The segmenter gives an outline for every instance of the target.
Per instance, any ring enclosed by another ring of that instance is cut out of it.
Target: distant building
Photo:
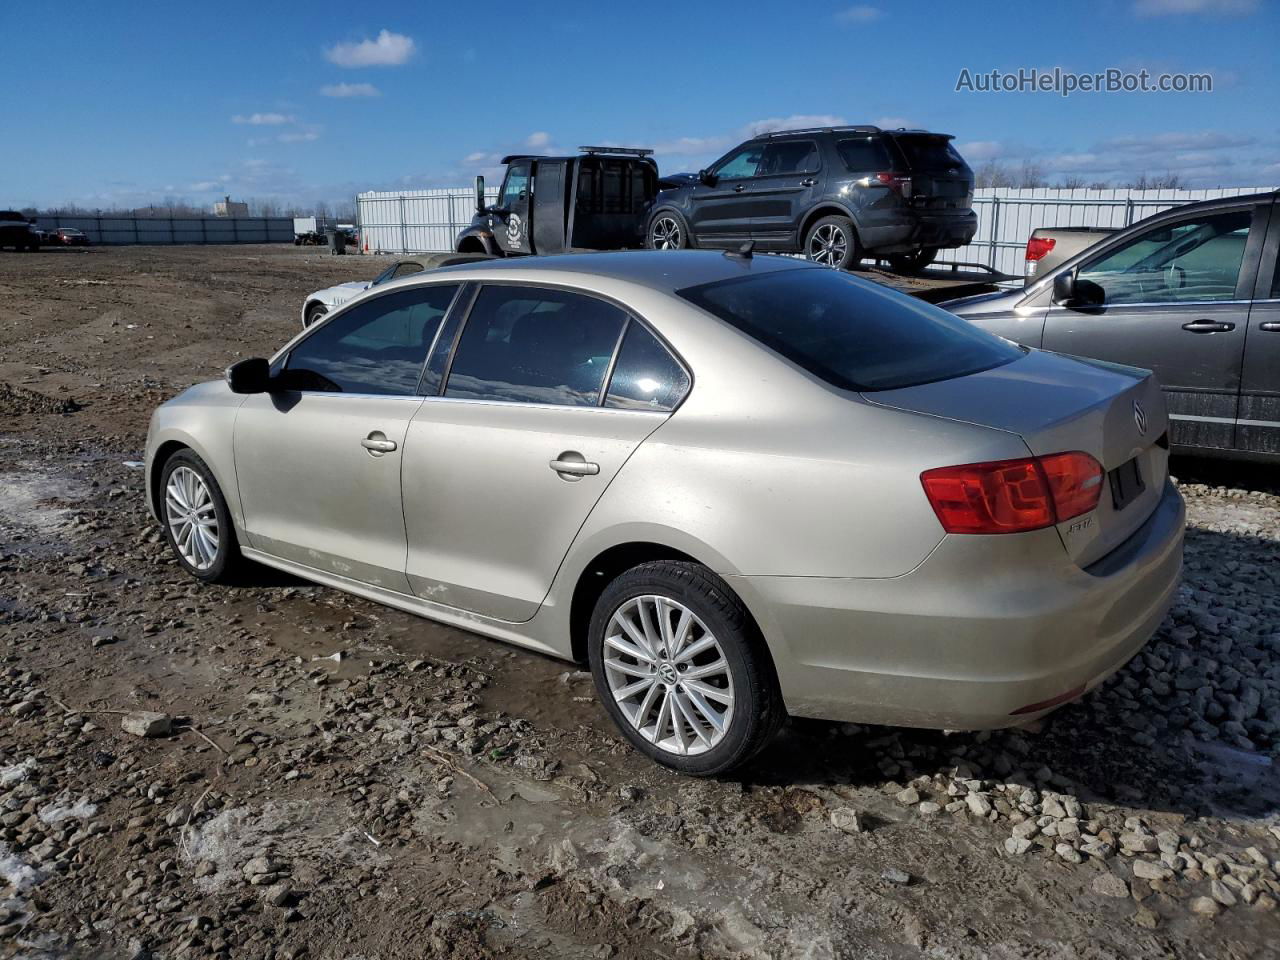
[[[243,202],[232,201],[229,196],[225,196],[223,201],[215,202],[213,210],[215,216],[224,217],[246,217],[249,215],[248,204]]]

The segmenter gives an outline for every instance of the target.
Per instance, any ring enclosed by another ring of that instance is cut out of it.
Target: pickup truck
[[[0,249],[9,245],[19,251],[38,251],[41,241],[41,235],[35,225],[35,221],[28,218],[20,212],[11,210],[0,210]]]
[[[1164,389],[1171,423],[1169,441],[1175,451],[1280,463],[1280,191],[1208,200],[1167,210],[1113,234],[1038,275],[1024,288],[942,302],[941,306],[986,330],[1031,347],[1153,370]],[[1141,422],[1147,414],[1135,406],[1133,420]],[[1121,430],[1125,425],[1108,423],[1106,430]]]
[[[1039,275],[1043,275],[1077,254],[1115,233],[1117,228],[1069,226],[1065,227],[1044,227],[1035,229],[1026,244],[1025,257],[1025,283],[1029,285]]]

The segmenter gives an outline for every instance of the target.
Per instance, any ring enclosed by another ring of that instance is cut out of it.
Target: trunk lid
[[[948,136],[939,134],[905,133],[894,135],[894,142],[905,163],[912,181],[911,188],[912,205],[924,209],[949,209],[966,210],[971,207],[974,184],[972,171],[951,143]]]
[[[1096,561],[1126,540],[1145,522],[1159,503],[1168,474],[1167,417],[1162,391],[1149,371],[1032,350],[1018,361],[968,376],[895,390],[864,393],[866,400],[886,406],[995,428],[1019,435],[1036,456],[1079,450],[1094,456],[1106,472],[1098,505],[1093,511],[1057,524],[1068,554],[1082,567]]]

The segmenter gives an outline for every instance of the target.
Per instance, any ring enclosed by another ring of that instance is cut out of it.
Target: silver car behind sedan
[[[1184,507],[1167,474],[1167,419],[1159,387],[1145,371],[1019,348],[928,305],[853,276],[790,258],[690,251],[529,258],[431,270],[369,290],[323,318],[270,358],[240,361],[221,381],[194,386],[154,412],[147,443],[148,500],[181,564],[200,580],[229,580],[244,561],[256,561],[429,618],[590,665],[601,701],[626,737],[651,758],[689,774],[718,774],[746,761],[767,743],[787,715],[954,729],[994,728],[1030,721],[1081,695],[1126,662],[1152,634],[1169,607],[1180,576]]]

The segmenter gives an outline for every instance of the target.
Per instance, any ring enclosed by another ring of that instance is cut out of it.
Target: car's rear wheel
[[[651,221],[648,233],[647,244],[650,249],[660,250],[686,249],[689,245],[688,233],[682,220],[676,214],[663,210]]]
[[[749,760],[770,741],[786,717],[771,660],[743,603],[718,576],[698,564],[680,561],[655,561],[634,567],[610,583],[596,603],[590,626],[588,652],[596,689],[612,719],[632,745],[659,763],[687,774],[707,776],[725,773]]]
[[[308,307],[305,313],[305,324],[308,328],[313,325],[328,313],[328,309],[324,304],[316,303]]]
[[[901,273],[915,273],[923,270],[931,264],[939,253],[939,247],[924,247],[915,251],[887,256],[887,260],[892,270]]]
[[[849,269],[858,263],[862,255],[853,221],[846,217],[831,215],[819,219],[810,226],[805,238],[804,251],[808,259],[836,269]]]
[[[177,452],[166,462],[161,474],[159,494],[159,511],[166,538],[180,564],[193,576],[208,582],[226,582],[232,579],[244,563],[225,499],[210,469],[193,451],[185,449]]]

